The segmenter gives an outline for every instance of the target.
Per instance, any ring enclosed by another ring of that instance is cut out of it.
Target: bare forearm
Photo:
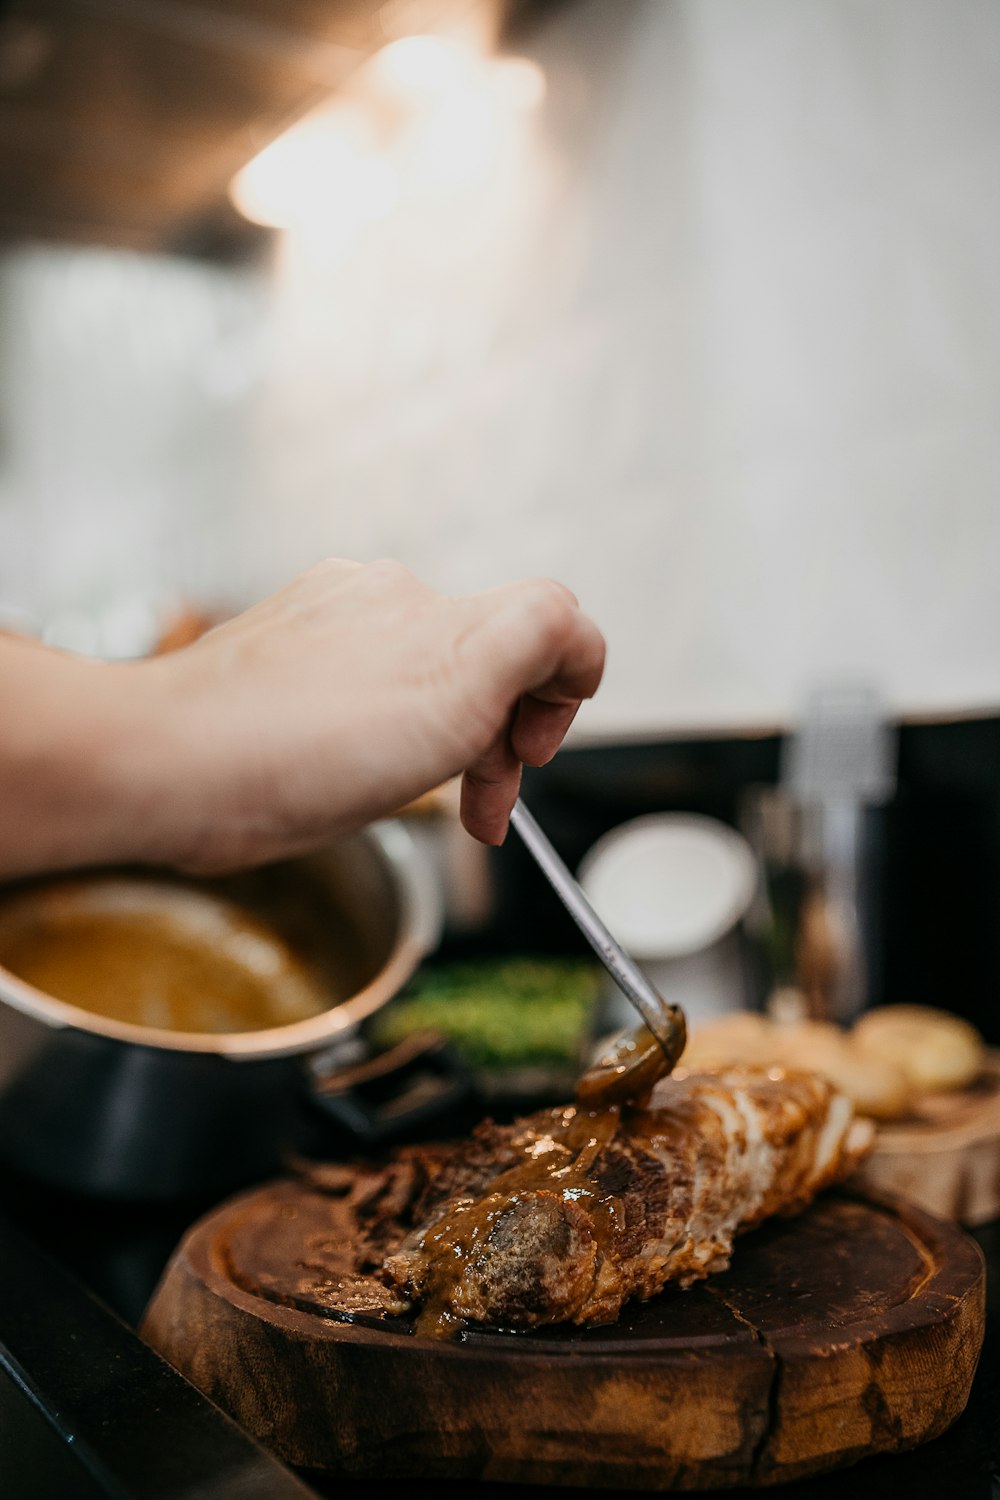
[[[530,581],[462,599],[440,596],[395,564],[358,565],[331,559],[186,649],[154,661],[98,664],[0,635],[0,877],[121,861],[160,862],[200,873],[249,866],[307,850],[351,827],[386,814],[453,775],[464,772],[463,820],[476,837],[498,844],[504,835],[523,764],[541,765],[554,754],[582,698],[595,692],[603,668],[604,642],[567,590],[548,581]]]
[[[17,638],[0,636],[0,878],[89,864],[141,858],[150,831],[151,763],[144,727],[144,693],[138,667],[88,661]]]

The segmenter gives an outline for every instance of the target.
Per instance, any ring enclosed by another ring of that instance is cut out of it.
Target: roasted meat
[[[415,1227],[384,1263],[385,1282],[419,1309],[418,1332],[444,1337],[466,1322],[515,1327],[561,1322],[596,1324],[613,1322],[627,1298],[649,1298],[671,1281],[685,1286],[728,1265],[735,1235],[773,1214],[799,1211],[822,1188],[848,1174],[870,1145],[871,1126],[853,1117],[851,1102],[818,1076],[750,1069],[708,1074],[678,1072],[658,1085],[646,1105],[589,1109],[580,1104],[541,1112],[508,1127],[486,1126],[464,1145],[427,1162],[423,1192],[412,1210]]]

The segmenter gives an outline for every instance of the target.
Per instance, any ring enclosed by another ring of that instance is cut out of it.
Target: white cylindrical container
[[[666,1000],[683,1007],[690,1026],[746,1005],[749,998],[737,926],[753,900],[759,876],[753,851],[742,836],[719,821],[699,815],[665,813],[643,817],[611,830],[588,852],[579,869],[579,878],[587,895],[612,932],[637,961]],[[622,994],[609,990],[602,1018],[608,1030],[635,1020],[631,1007]]]

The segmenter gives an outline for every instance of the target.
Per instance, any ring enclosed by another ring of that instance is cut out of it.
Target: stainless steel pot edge
[[[7,1004],[55,1030],[72,1028],[115,1040],[168,1051],[214,1054],[234,1062],[284,1057],[320,1049],[356,1026],[396,993],[439,939],[443,920],[442,898],[429,863],[405,827],[399,821],[389,820],[373,824],[365,830],[400,880],[400,933],[388,960],[371,983],[348,1000],[308,1020],[263,1031],[217,1034],[178,1032],[136,1026],[102,1017],[44,994],[0,966],[0,1004]]]

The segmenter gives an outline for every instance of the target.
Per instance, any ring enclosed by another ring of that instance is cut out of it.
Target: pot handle
[[[328,1074],[314,1074],[307,1097],[313,1114],[336,1129],[336,1133],[368,1147],[388,1144],[422,1132],[438,1123],[445,1124],[449,1116],[472,1104],[479,1096],[474,1076],[441,1034],[426,1031],[412,1034],[390,1050],[365,1061]]]

